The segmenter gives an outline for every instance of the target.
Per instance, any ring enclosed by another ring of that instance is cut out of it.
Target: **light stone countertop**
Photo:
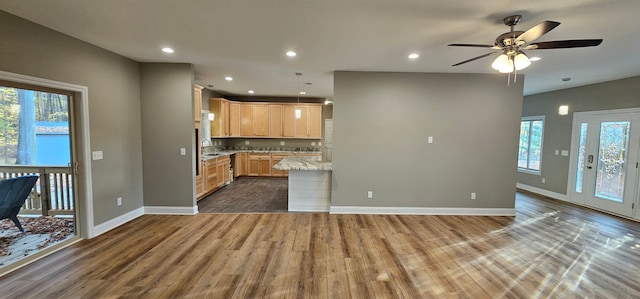
[[[323,171],[332,171],[332,162],[325,162],[321,161],[320,157],[298,156],[288,156],[273,166],[274,169],[281,170],[300,170]]]

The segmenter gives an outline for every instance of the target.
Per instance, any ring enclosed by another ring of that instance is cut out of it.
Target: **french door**
[[[570,170],[569,192],[571,201],[614,213],[634,218],[634,207],[638,192],[638,164],[640,144],[640,109],[623,109],[603,111],[574,113]]]

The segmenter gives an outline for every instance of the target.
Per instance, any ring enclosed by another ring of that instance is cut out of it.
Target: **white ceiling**
[[[191,63],[195,66],[196,82],[205,86],[214,85],[210,89],[230,94],[245,95],[251,89],[261,96],[296,96],[298,90],[296,72],[302,72],[301,87],[308,81],[313,85],[305,87],[308,97],[333,97],[333,72],[338,70],[365,71],[468,73],[495,73],[490,67],[493,58],[486,58],[455,67],[450,65],[491,51],[486,49],[446,47],[450,43],[469,43],[492,44],[497,36],[510,30],[502,22],[502,18],[514,14],[523,14],[523,20],[515,29],[524,31],[545,20],[559,21],[561,25],[537,41],[603,38],[603,43],[599,47],[527,51],[529,55],[543,58],[525,70],[525,95],[640,75],[640,61],[638,57],[640,25],[640,0],[548,0],[526,1],[493,0],[479,1],[457,0],[221,0],[32,0],[26,1],[0,0],[0,9],[138,61],[145,62],[178,62]],[[167,55],[159,50],[166,46],[174,48],[175,54]],[[295,50],[299,55],[293,59],[284,55],[287,50]],[[406,57],[411,52],[419,53],[421,58],[411,61]],[[234,80],[226,83],[224,76],[232,76]],[[572,81],[562,82],[563,77],[570,77]]]

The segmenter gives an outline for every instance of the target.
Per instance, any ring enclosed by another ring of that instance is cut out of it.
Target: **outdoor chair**
[[[0,181],[0,220],[8,218],[12,220],[21,232],[25,232],[17,217],[19,212],[33,187],[38,179],[38,176],[23,176],[21,177],[8,179]]]

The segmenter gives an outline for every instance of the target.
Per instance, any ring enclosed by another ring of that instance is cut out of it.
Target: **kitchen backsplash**
[[[214,145],[220,149],[253,149],[276,150],[296,150],[317,151],[321,150],[321,140],[297,139],[244,139],[240,138],[226,139],[219,139],[213,138],[212,141]],[[245,144],[247,140],[250,144]]]

